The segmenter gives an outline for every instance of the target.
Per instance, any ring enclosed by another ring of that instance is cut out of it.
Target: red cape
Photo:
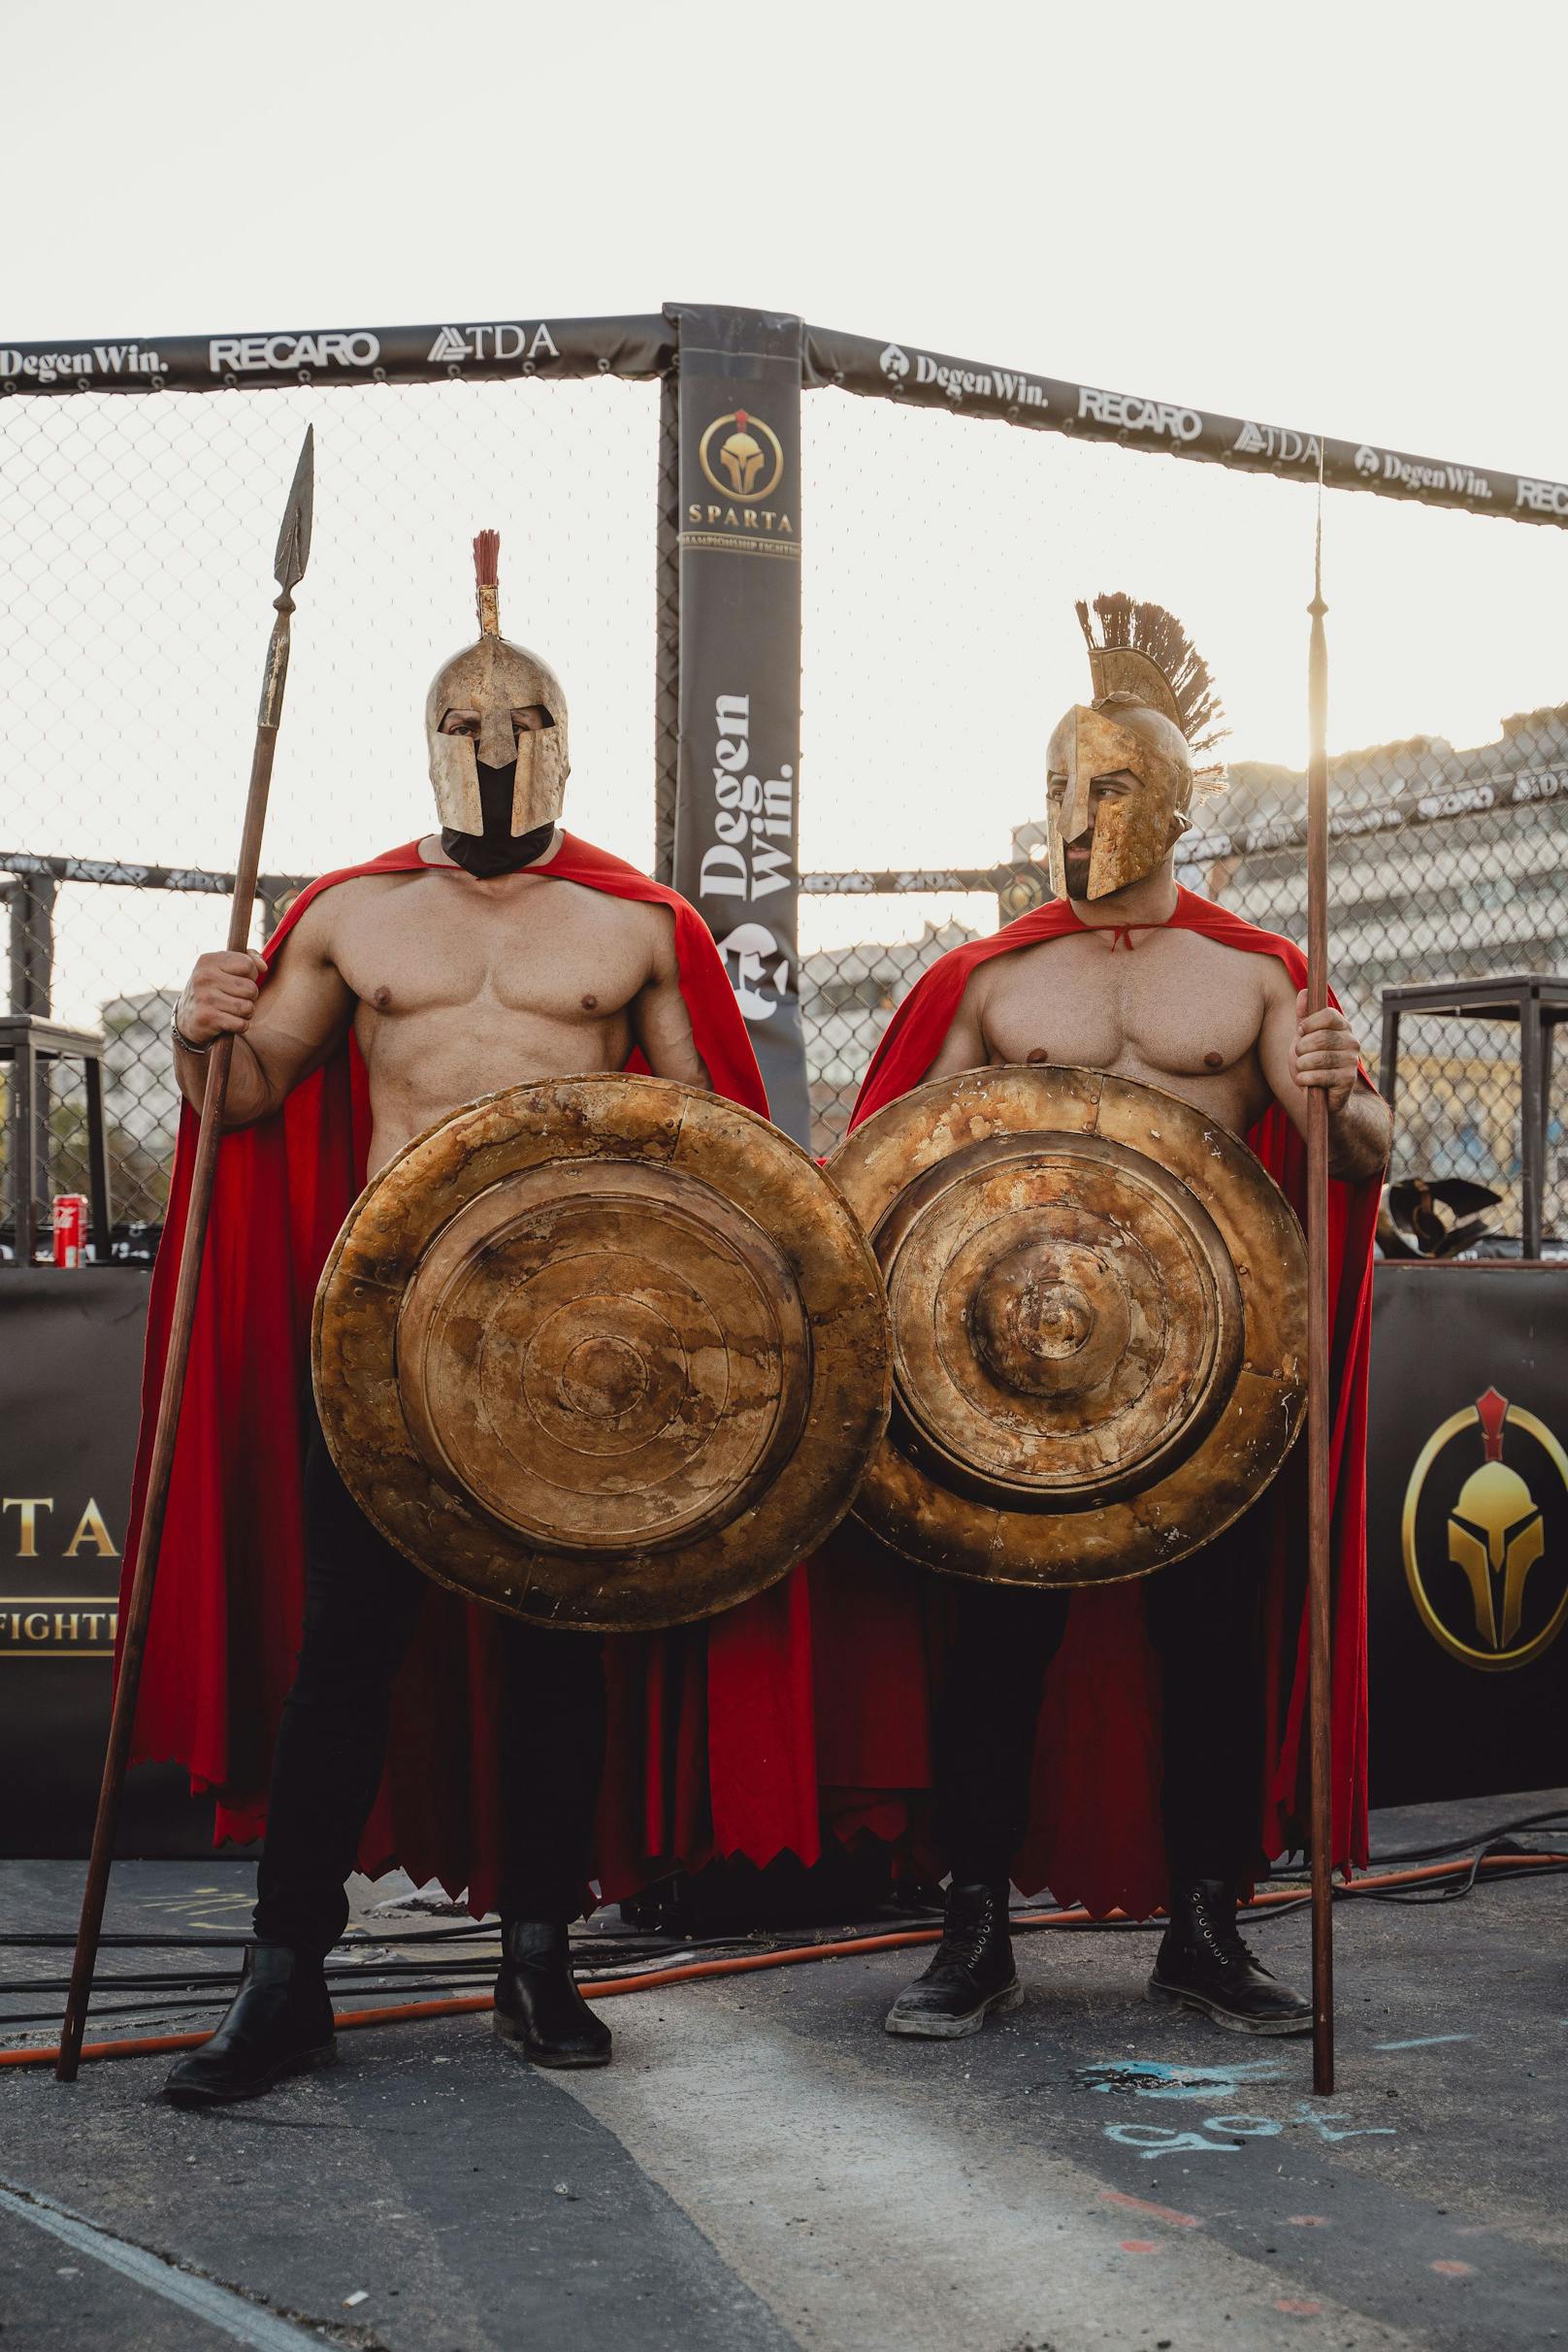
[[[216,1838],[253,1839],[262,1831],[274,1732],[294,1671],[303,1608],[301,1409],[308,1395],[310,1316],[319,1269],[365,1179],[370,1127],[366,1068],[352,1037],[271,1117],[222,1140],[136,1727],[133,1760],[178,1759],[189,1768],[195,1788],[217,1792]],[[611,1897],[675,1867],[734,1853],[763,1865],[787,1847],[810,1862],[818,1853],[806,1584],[799,1573],[747,1604],[695,1628],[610,1641],[610,1748],[592,1872]],[[396,1866],[468,1895],[476,1915],[493,1906],[499,1877],[498,1619],[434,1585],[397,1687],[387,1771],[359,1852],[371,1876]],[[718,1093],[766,1117],[767,1097],[741,1016],[711,935],[692,905],[619,860],[566,833],[548,869],[551,877],[672,909],[680,978],[698,1048]],[[197,1119],[186,1107],[152,1289],[126,1570],[135,1557],[192,1169]],[[354,877],[421,868],[413,843],[316,881],[300,896],[263,952],[272,964],[306,907],[322,892]]]
[[[1167,1881],[1160,1824],[1160,1670],[1145,1631],[1141,1589],[1133,1583],[1074,1594],[1065,1640],[1050,1674],[1037,1748],[1030,1827],[1015,1876],[1029,1892],[1048,1885],[1059,1900],[1144,1917],[1164,1903]],[[819,1767],[826,1815],[845,1838],[863,1830],[922,1846],[931,1777],[930,1703],[940,1664],[941,1583],[896,1557],[851,1520],[813,1575]],[[1334,1303],[1332,1448],[1334,1555],[1334,1859],[1341,1868],[1366,1862],[1365,1427],[1373,1236],[1380,1186],[1330,1183],[1330,1289]],[[1261,1811],[1264,1848],[1272,1857],[1301,1846],[1306,1806],[1305,1445],[1299,1445],[1271,1490],[1264,1653],[1266,1741]],[[989,959],[1084,929],[1066,902],[1058,900],[939,959],[900,1005],[866,1073],[851,1126],[921,1083],[944,1041],[971,973]],[[1182,889],[1169,927],[1194,930],[1229,948],[1278,958],[1298,989],[1306,986],[1306,961],[1291,944]],[[1246,1139],[1303,1217],[1306,1148],[1276,1105]]]

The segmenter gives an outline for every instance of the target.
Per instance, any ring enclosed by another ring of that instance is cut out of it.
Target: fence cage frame
[[[1326,436],[809,324],[786,312],[670,303],[649,313],[566,319],[540,318],[23,343],[0,347],[0,402],[104,395],[140,400],[307,387],[345,392],[391,384],[578,382],[607,376],[658,385],[659,413],[652,545],[655,593],[654,873],[695,901],[715,933],[754,1038],[781,1125],[806,1142],[811,1120],[800,996],[800,898],[988,895],[1004,921],[1050,895],[1029,826],[1016,833],[1012,860],[990,866],[800,874],[798,801],[800,725],[800,397],[832,391],[1253,474],[1507,520],[1568,528],[1568,484]],[[233,877],[212,869],[86,859],[0,845],[0,894],[9,899],[10,1002],[15,1017],[50,1020],[56,897],[62,885],[98,884],[174,892],[227,893]],[[1344,839],[1568,798],[1568,727],[1559,758],[1377,808],[1336,808],[1330,830]],[[750,679],[748,753],[767,803],[735,872],[734,832],[716,826],[713,684],[720,657]],[[1299,847],[1305,820],[1275,808],[1258,824],[1231,821],[1192,833],[1182,850],[1190,880]],[[15,1238],[22,1170],[48,1158],[48,1086],[31,1108],[30,1149],[12,1119],[11,1216]],[[762,412],[767,497],[714,433]],[[269,923],[305,877],[270,873],[257,888]],[[1544,1180],[1538,1164],[1525,1182],[1526,1222],[1539,1243]]]

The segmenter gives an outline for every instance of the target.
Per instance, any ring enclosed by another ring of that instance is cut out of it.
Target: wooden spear
[[[1334,2089],[1334,2027],[1332,1918],[1332,1662],[1331,1630],[1330,1360],[1331,1310],[1328,1258],[1328,1107],[1324,1089],[1307,1089],[1308,1141],[1308,1548],[1310,1803],[1314,2092],[1328,2096]],[[1308,977],[1308,1014],[1323,1009],[1327,1000],[1327,653],[1322,587],[1322,479],[1320,475],[1309,660],[1309,751],[1307,784]]]
[[[223,1033],[211,1049],[137,1554],[125,1620],[110,1732],[55,2078],[66,2083],[77,2077],[140,1686],[216,1166],[234,1037]],[[248,947],[267,804],[289,656],[292,589],[304,575],[310,552],[313,501],[313,428],[307,429],[288,500],[273,567],[279,590],[266,662],[251,770],[227,938],[230,953]]]

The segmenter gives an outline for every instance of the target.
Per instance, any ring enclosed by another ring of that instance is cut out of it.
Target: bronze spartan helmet
[[[1209,671],[1175,616],[1162,607],[1118,593],[1094,600],[1101,633],[1097,637],[1086,602],[1075,606],[1089,648],[1094,695],[1092,706],[1076,705],[1058,723],[1048,749],[1050,868],[1056,893],[1067,897],[1064,846],[1094,830],[1086,897],[1093,900],[1126,888],[1155,870],[1189,825],[1194,755],[1214,745],[1225,731]],[[1094,780],[1126,771],[1140,780],[1141,792],[1094,802],[1091,790]]]
[[[541,658],[500,634],[498,578],[499,532],[482,530],[474,540],[479,637],[440,669],[427,695],[426,715],[430,774],[441,824],[463,833],[482,834],[484,826],[476,764],[503,768],[516,762],[510,830],[514,838],[559,819],[569,768],[568,707],[559,680]],[[478,739],[441,732],[442,720],[453,709],[474,709],[479,715]],[[514,732],[513,709],[542,706],[550,724],[538,732]]]

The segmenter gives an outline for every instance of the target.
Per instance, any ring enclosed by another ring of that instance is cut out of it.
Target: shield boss
[[[316,1291],[312,1339],[315,1392],[328,1446],[349,1490],[378,1529],[436,1582],[535,1622],[587,1630],[650,1629],[702,1617],[760,1592],[823,1539],[845,1512],[887,1421],[889,1375],[885,1297],[872,1253],[833,1181],[773,1126],[717,1096],[658,1079],[617,1075],[533,1082],[468,1105],[408,1146],[366,1188],[337,1240]]]
[[[888,1287],[893,1331],[893,1418],[856,1503],[857,1515],[904,1554],[939,1569],[1001,1584],[1077,1585],[1143,1575],[1198,1548],[1238,1517],[1270,1482],[1297,1433],[1306,1406],[1306,1275],[1303,1234],[1284,1195],[1239,1138],[1189,1103],[1145,1085],[1078,1068],[1024,1065],[928,1082],[867,1120],[835,1153],[831,1167],[868,1230]]]

